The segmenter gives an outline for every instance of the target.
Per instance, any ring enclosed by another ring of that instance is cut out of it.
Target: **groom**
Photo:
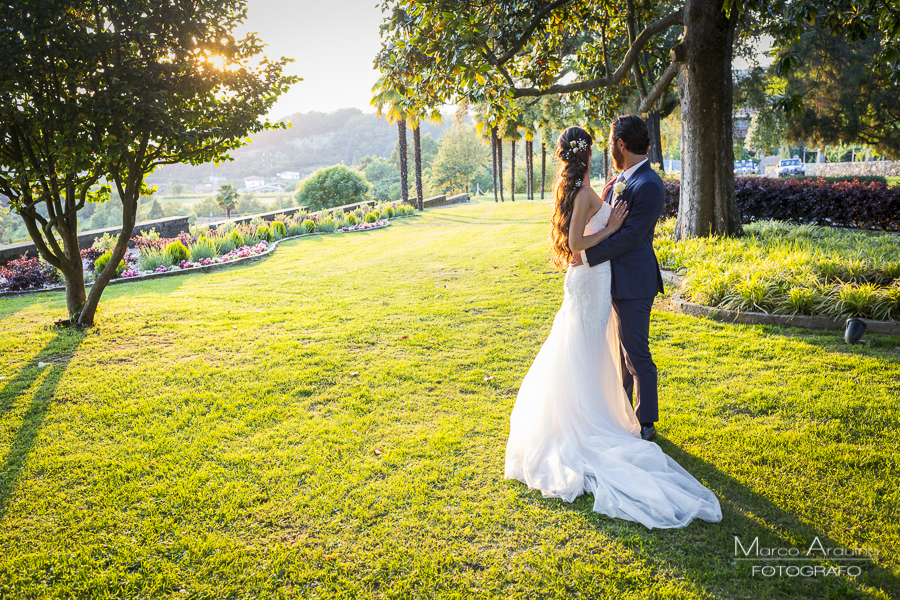
[[[574,256],[573,265],[587,264],[592,267],[610,260],[612,277],[611,287],[612,305],[618,320],[623,379],[623,385],[640,423],[642,440],[652,440],[656,435],[655,424],[658,420],[657,370],[649,351],[649,325],[654,296],[664,291],[660,270],[652,245],[655,228],[664,206],[664,187],[661,178],[653,171],[647,158],[650,145],[649,131],[643,120],[634,114],[615,117],[612,123],[609,142],[615,168],[622,173],[616,179],[607,183],[602,199],[612,205],[617,199],[627,203],[628,216],[621,228],[604,240]]]

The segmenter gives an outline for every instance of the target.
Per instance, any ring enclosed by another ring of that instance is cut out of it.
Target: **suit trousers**
[[[620,342],[620,357],[622,364],[623,386],[635,411],[637,419],[640,423],[654,423],[658,421],[658,410],[657,369],[652,359],[649,347],[649,328],[653,298],[641,298],[639,299],[612,299],[612,306],[617,318]]]

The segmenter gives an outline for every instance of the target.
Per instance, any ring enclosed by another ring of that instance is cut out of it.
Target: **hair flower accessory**
[[[578,179],[580,180],[576,180],[574,184],[575,187],[578,188],[582,186],[582,180]]]

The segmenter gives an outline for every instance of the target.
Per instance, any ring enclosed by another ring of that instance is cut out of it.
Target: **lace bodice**
[[[605,262],[594,267],[587,265],[576,267],[569,266],[564,283],[565,295],[564,306],[568,302],[574,310],[580,314],[586,326],[599,331],[605,329],[610,313],[610,283],[611,279],[609,263]],[[585,226],[584,235],[591,235],[605,228],[612,211],[610,204],[603,203],[598,211],[589,218]]]

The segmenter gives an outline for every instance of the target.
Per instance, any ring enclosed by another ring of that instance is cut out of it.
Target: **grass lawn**
[[[894,437],[900,420],[900,337],[874,348],[843,345],[839,334],[724,324],[657,311],[652,315],[651,343],[661,376],[660,446],[718,495],[725,516],[720,524],[695,522],[683,530],[655,530],[593,514],[589,496],[567,505],[502,478],[508,419],[520,382],[546,335],[561,300],[563,275],[549,268],[546,250],[548,203],[482,203],[429,211],[378,231],[306,238],[285,243],[265,261],[224,271],[112,286],[104,294],[97,328],[84,334],[46,328],[66,311],[61,293],[0,300],[0,598],[489,598],[890,598],[900,596],[900,454]],[[823,547],[872,548],[878,552],[875,562],[833,560],[828,565],[859,565],[861,576],[767,577],[752,574],[752,564],[793,565],[735,560],[735,535],[747,546],[798,548],[802,556],[817,536]]]

